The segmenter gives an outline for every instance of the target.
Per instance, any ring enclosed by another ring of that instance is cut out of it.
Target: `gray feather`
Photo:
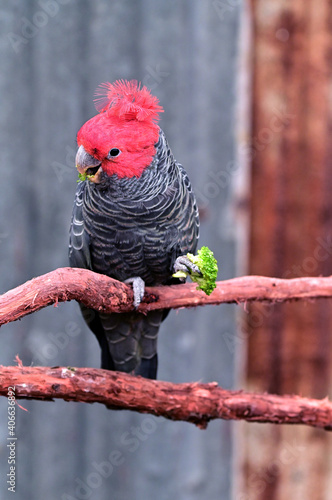
[[[136,177],[121,179],[114,175],[110,177],[104,173],[100,185],[86,181],[78,184],[74,206],[70,234],[69,257],[71,266],[87,268],[122,281],[135,276],[141,277],[147,285],[167,284],[176,280],[172,279],[173,267],[176,258],[189,252],[195,253],[199,234],[199,222],[197,206],[188,176],[182,166],[175,161],[162,131],[160,131],[155,157],[139,178]],[[155,376],[157,353],[157,335],[161,323],[168,311],[156,311],[144,316],[135,312],[128,314],[98,314],[98,321],[90,322],[90,326],[96,335],[103,350],[108,349],[108,354],[102,355],[104,360],[111,358],[115,369],[128,372],[140,370],[140,364],[149,367],[149,359],[154,367],[149,373]]]

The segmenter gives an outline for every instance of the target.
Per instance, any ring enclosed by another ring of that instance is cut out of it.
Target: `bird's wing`
[[[90,250],[90,245],[89,236],[85,229],[83,214],[83,199],[85,186],[85,182],[81,182],[78,186],[76,193],[70,228],[69,249],[69,262],[71,267],[83,268],[92,270]],[[86,307],[80,304],[82,314],[85,321],[97,338],[101,349],[102,367],[111,370],[115,369],[113,360],[110,354],[107,341],[99,315],[95,310]]]
[[[85,230],[83,214],[83,199],[85,186],[85,182],[80,182],[77,188],[70,227],[69,250],[69,262],[71,267],[75,267],[88,269],[92,269],[91,265],[90,246],[89,236]]]

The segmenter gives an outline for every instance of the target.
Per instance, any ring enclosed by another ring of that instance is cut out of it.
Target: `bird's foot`
[[[145,283],[143,279],[139,277],[131,277],[133,278],[126,279],[124,283],[131,284],[133,289],[134,299],[133,303],[135,308],[137,308],[140,304],[144,296],[145,290]]]
[[[179,278],[183,280],[187,277],[188,274],[197,274],[201,276],[202,274],[198,266],[192,262],[191,261],[187,256],[186,257],[185,255],[177,257],[173,267],[174,271],[175,274],[179,273]]]

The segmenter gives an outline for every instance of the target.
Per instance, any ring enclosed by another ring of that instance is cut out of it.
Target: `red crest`
[[[100,113],[106,112],[110,117],[115,116],[126,121],[135,120],[142,122],[146,122],[155,123],[159,118],[159,113],[164,111],[159,104],[157,97],[153,96],[145,86],[141,87],[139,83],[135,80],[128,81],[124,80],[119,80],[114,83],[104,82],[96,89],[94,102],[97,110]]]

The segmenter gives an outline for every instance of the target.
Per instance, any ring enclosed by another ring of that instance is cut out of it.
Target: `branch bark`
[[[209,421],[214,419],[237,420],[245,420],[249,422],[268,422],[278,424],[300,424],[332,430],[332,404],[327,399],[321,400],[308,399],[297,396],[283,396],[248,393],[240,391],[227,391],[218,386],[216,382],[206,384],[194,383],[175,384],[168,382],[149,380],[122,373],[90,368],[73,368],[57,367],[53,368],[20,366],[0,367],[0,395],[7,396],[9,386],[15,386],[16,399],[59,400],[104,404],[108,408],[126,409],[164,417],[171,420],[185,421],[193,423],[201,428],[206,428]]]
[[[133,309],[133,294],[130,286],[103,275],[84,269],[60,268],[35,278],[0,296],[0,325],[19,319],[46,306],[60,302],[76,300],[93,309],[105,312],[127,312]],[[238,303],[250,301],[283,301],[332,297],[332,277],[281,279],[258,276],[247,276],[218,282],[217,287],[209,297],[201,291],[196,289],[196,285],[192,283],[180,285],[152,287],[147,287],[144,299],[137,311],[144,313],[156,309],[190,307],[210,304],[215,305],[223,303]]]

